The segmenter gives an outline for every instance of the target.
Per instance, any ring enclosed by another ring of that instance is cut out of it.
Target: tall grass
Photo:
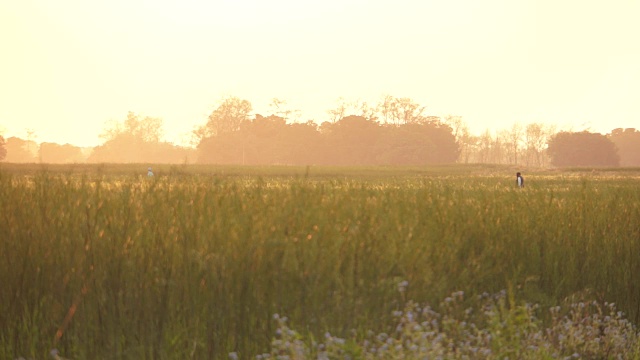
[[[404,308],[407,299],[435,303],[457,289],[472,295],[513,287],[517,297],[549,307],[576,297],[614,302],[637,324],[640,318],[640,190],[634,177],[529,176],[526,189],[515,189],[511,176],[480,175],[476,176],[414,174],[410,176],[366,176],[366,171],[354,177],[288,175],[224,176],[219,173],[194,173],[184,167],[150,180],[127,172],[69,173],[46,171],[15,175],[0,171],[0,250],[6,260],[0,263],[0,358],[28,357],[44,358],[53,347],[72,359],[143,359],[224,358],[232,351],[245,358],[267,349],[277,325],[271,316],[285,313],[296,328],[318,338],[327,331],[339,335],[380,329],[394,322],[392,311]],[[412,285],[405,291],[397,292],[397,284],[403,280]]]

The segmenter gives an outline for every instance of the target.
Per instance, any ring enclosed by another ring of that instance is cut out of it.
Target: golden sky
[[[375,103],[385,94],[410,98],[426,107],[430,115],[460,114],[475,134],[488,129],[505,129],[515,122],[544,122],[579,131],[589,126],[592,131],[608,132],[615,127],[640,127],[640,0],[329,0],[317,1],[295,0],[104,0],[0,0],[0,130],[7,136],[26,136],[26,129],[34,129],[38,140],[88,146],[100,144],[99,134],[108,120],[124,120],[128,111],[163,119],[169,141],[180,141],[195,125],[202,125],[221,97],[231,95],[250,100],[256,112],[266,114],[270,100],[275,97],[288,101],[289,108],[302,110],[302,120],[327,121],[326,111],[336,106],[338,97]]]

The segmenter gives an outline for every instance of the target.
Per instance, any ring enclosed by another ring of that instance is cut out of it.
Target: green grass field
[[[379,333],[395,326],[398,314],[414,301],[444,312],[441,302],[457,291],[465,292],[458,300],[464,308],[480,306],[480,297],[507,290],[506,314],[525,303],[540,304],[535,316],[541,325],[553,323],[550,307],[594,301],[613,303],[632,324],[640,324],[640,169],[544,171],[525,173],[526,189],[515,188],[515,169],[502,167],[448,166],[433,168],[369,168],[156,166],[154,179],[146,179],[146,165],[52,166],[4,164],[0,169],[0,294],[0,358],[47,358],[54,347],[69,359],[226,359],[231,352],[243,359],[271,351],[273,338],[285,326],[274,319],[274,314],[288,317],[287,325],[295,329],[297,340],[309,344],[323,340],[327,332],[341,339],[362,339],[369,332]],[[366,358],[362,349],[353,351],[351,358]]]

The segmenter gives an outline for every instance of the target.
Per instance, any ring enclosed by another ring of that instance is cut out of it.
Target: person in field
[[[153,177],[154,175],[153,171],[152,173],[152,168],[150,167],[149,166],[147,176],[149,177]]]
[[[522,188],[524,187],[524,180],[520,172],[517,172],[516,177],[516,181],[517,187]]]

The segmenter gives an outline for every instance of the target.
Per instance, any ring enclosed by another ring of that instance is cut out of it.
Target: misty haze
[[[145,1],[0,1],[0,277],[0,360],[163,359],[355,359],[640,359],[640,86],[640,1],[464,0],[435,1],[327,0],[317,2],[285,0]]]

